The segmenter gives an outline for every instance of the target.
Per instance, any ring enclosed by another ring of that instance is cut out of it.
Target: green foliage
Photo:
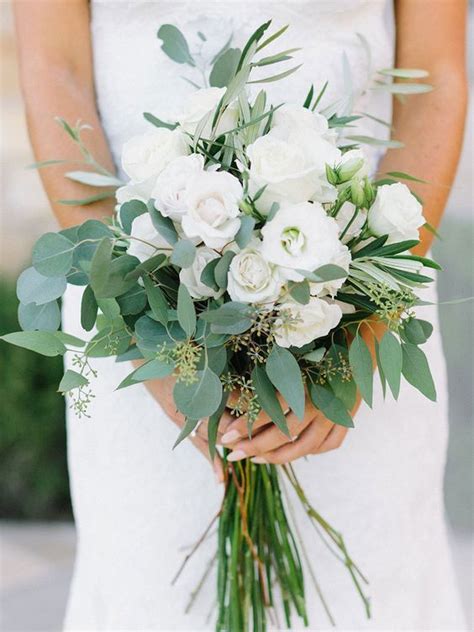
[[[70,269],[72,265],[73,253],[75,247],[74,243],[61,234],[52,232],[45,234],[38,239],[33,249],[32,261],[35,269],[41,274],[48,277],[60,277],[65,275]]]
[[[1,339],[9,343],[35,352],[45,356],[52,357],[66,353],[66,348],[62,342],[56,338],[53,332],[43,331],[22,331],[20,332],[14,332],[0,336]]]
[[[426,356],[423,351],[413,344],[407,343],[402,343],[403,361],[403,366],[402,370],[404,378],[430,400],[436,401],[436,390]]]
[[[32,267],[23,271],[20,275],[17,282],[17,295],[19,300],[25,304],[33,303],[40,305],[50,302],[62,296],[66,289],[67,283],[65,276],[57,277],[47,277],[42,275]]]
[[[363,338],[357,333],[349,348],[349,360],[354,379],[358,387],[363,398],[371,408],[372,405],[373,391],[373,371],[371,354]]]
[[[240,49],[234,48],[229,48],[221,54],[216,60],[210,73],[209,82],[211,86],[218,87],[227,87],[237,68],[241,53]]]
[[[18,318],[20,325],[23,330],[40,330],[55,331],[60,327],[61,317],[59,306],[57,301],[53,301],[42,305],[37,305],[34,303],[24,304],[20,304],[18,310]]]
[[[327,418],[336,424],[348,427],[352,427],[354,426],[351,415],[349,414],[345,405],[334,393],[330,387],[312,383],[309,386],[309,391],[312,402]]]
[[[68,369],[65,372],[59,384],[58,391],[63,393],[68,392],[76,388],[83,386],[87,386],[89,383],[88,379],[83,375],[73,370]]]
[[[402,357],[402,350],[399,341],[391,332],[387,331],[382,338],[379,344],[378,355],[378,362],[382,369],[384,377],[390,388],[395,399],[397,399],[399,394],[403,360]]]
[[[174,246],[173,251],[170,257],[170,262],[175,265],[181,268],[186,268],[191,267],[193,263],[196,255],[196,247],[190,240],[186,239],[179,239]]]
[[[178,28],[171,24],[164,24],[159,29],[157,33],[157,37],[162,40],[162,50],[174,61],[180,64],[187,64],[191,66],[196,66],[190,52],[188,44],[184,36]]]
[[[222,397],[222,385],[217,375],[208,368],[196,372],[196,381],[190,384],[178,380],[173,391],[174,400],[180,412],[192,419],[198,419],[207,417],[213,414],[220,405]]]
[[[263,410],[268,414],[270,418],[285,435],[291,438],[284,413],[277,397],[276,390],[269,379],[265,370],[262,366],[256,364],[251,375],[252,383],[259,402]]]
[[[300,369],[298,363],[292,353],[286,349],[274,345],[267,359],[265,366],[266,372],[270,380],[277,390],[281,393],[285,400],[296,415],[303,420],[305,409],[305,394],[303,382]]]
[[[121,205],[119,212],[120,221],[124,230],[128,234],[130,234],[132,225],[134,219],[143,214],[147,212],[147,208],[146,204],[139,200],[131,200]]]
[[[196,313],[193,301],[185,285],[181,284],[178,290],[178,299],[177,310],[178,322],[188,337],[192,336],[196,327]]]
[[[0,458],[0,515],[5,519],[48,519],[69,517],[71,513],[66,462],[66,451],[64,413],[64,398],[55,391],[63,373],[62,359],[58,357],[45,357],[22,348],[7,345],[0,342],[0,395],[1,407]],[[2,333],[17,330],[16,312],[17,306],[14,283],[0,278],[0,329]]]

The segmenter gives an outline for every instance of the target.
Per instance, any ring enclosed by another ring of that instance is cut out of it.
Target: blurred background
[[[51,631],[60,629],[72,569],[75,541],[71,512],[66,464],[66,443],[64,423],[64,399],[55,392],[62,373],[61,358],[45,358],[0,342],[0,608],[5,632],[39,630]],[[1,61],[0,109],[1,116],[0,237],[0,333],[17,330],[15,278],[29,263],[31,246],[41,233],[55,228],[37,173],[24,167],[33,161],[29,146],[19,86],[10,2],[2,0],[0,41]],[[451,544],[468,620],[472,622],[473,502],[473,331],[474,302],[439,306],[449,377],[450,405],[450,438],[445,483],[446,509],[451,529]],[[474,71],[472,48],[469,52],[471,105],[461,163],[435,249],[436,259],[447,269],[439,276],[440,302],[474,295],[473,252],[474,221],[473,208],[473,130],[472,97],[474,93]],[[471,2],[469,42],[474,40],[474,10]]]

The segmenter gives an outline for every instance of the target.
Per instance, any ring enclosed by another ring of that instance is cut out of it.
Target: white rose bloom
[[[299,282],[304,277],[295,270],[313,271],[321,266],[332,262],[339,252],[341,246],[338,236],[338,226],[335,220],[327,216],[322,206],[317,203],[304,202],[299,204],[281,208],[272,220],[263,227],[261,232],[263,237],[262,254],[266,260],[281,267],[281,273],[285,278]]]
[[[201,137],[209,138],[211,134],[213,117],[218,104],[227,89],[225,88],[212,87],[195,91],[190,94],[187,107],[183,113],[179,115],[177,119],[183,131],[193,135],[200,122],[207,116],[207,121],[201,133]],[[226,109],[217,127],[216,136],[224,133],[236,127],[238,112],[237,102],[230,104]]]
[[[164,168],[174,159],[189,153],[189,148],[181,131],[158,128],[152,131],[132,138],[123,145],[122,154],[122,167],[126,174],[135,182],[140,182],[159,175]]]
[[[369,227],[372,233],[377,236],[389,235],[387,244],[419,238],[419,229],[425,222],[422,212],[422,206],[412,194],[407,186],[401,183],[378,186],[375,200],[369,211],[368,218]]]
[[[116,190],[115,194],[118,206],[120,206],[126,202],[133,200],[138,200],[146,203],[152,198],[152,191],[155,180],[154,177],[144,181],[135,183],[131,181]]]
[[[310,290],[312,295],[327,295],[334,297],[339,289],[340,289],[346,280],[347,276],[322,283],[310,283]],[[352,259],[350,250],[344,245],[340,243],[340,249],[329,263],[339,266],[349,273],[349,266]]]
[[[311,297],[307,305],[303,305],[293,301],[284,303],[279,306],[279,311],[284,313],[276,319],[273,332],[278,345],[282,347],[301,347],[319,338],[326,336],[339,322],[342,316],[341,308],[337,305],[316,297]]]
[[[312,129],[332,144],[336,144],[337,132],[329,127],[327,119],[322,115],[297,104],[286,103],[275,111],[272,118],[272,127],[282,126],[288,130],[292,130],[297,128],[304,129]]]
[[[188,211],[182,218],[182,230],[189,239],[199,238],[210,248],[221,249],[234,238],[240,227],[240,221],[238,217],[240,213],[239,206],[243,193],[242,187],[238,179],[226,172],[203,172],[193,178],[188,184],[184,200]]]
[[[340,159],[340,150],[314,129],[296,126],[293,130],[280,125],[272,128],[269,134],[260,137],[246,149],[250,160],[249,181],[250,194],[254,194],[265,185],[265,190],[257,202],[258,209],[265,213],[269,211],[273,202],[284,203],[297,203],[312,200],[323,202],[333,202],[337,195],[337,190],[326,181],[326,163],[333,164]]]
[[[201,275],[206,265],[211,261],[219,257],[218,253],[211,249],[206,247],[200,247],[197,250],[194,262],[189,268],[181,269],[179,276],[181,281],[187,288],[192,297],[198,299],[217,298],[223,294],[223,290],[216,291],[204,284],[201,280]]]
[[[189,181],[196,175],[204,171],[204,160],[202,156],[197,154],[192,154],[188,156],[182,156],[175,159],[161,172],[157,179],[151,195],[155,200],[155,208],[159,210],[163,216],[171,217],[174,220],[180,221],[182,216],[186,211],[186,207],[184,199],[186,187]]]
[[[130,238],[130,244],[127,250],[128,254],[136,257],[142,262],[157,254],[162,249],[169,250],[170,246],[166,240],[157,232],[152,223],[149,212],[141,214],[133,220],[131,231],[131,236],[149,243],[145,243]]]
[[[367,211],[364,209],[360,209],[354,220],[350,225],[345,234],[342,240],[343,243],[346,243],[359,235],[367,218]],[[339,211],[335,219],[339,227],[339,233],[341,234],[346,228],[354,215],[356,209],[355,205],[348,201],[345,201]]]
[[[233,259],[229,269],[227,290],[232,300],[251,304],[266,303],[272,303],[278,298],[282,286],[282,282],[277,267],[272,265],[265,260],[260,251],[258,242],[250,245],[238,253]]]

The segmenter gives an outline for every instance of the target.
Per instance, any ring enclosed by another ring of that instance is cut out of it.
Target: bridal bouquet
[[[186,420],[176,443],[186,438],[206,418],[211,459],[215,457],[219,421],[226,407],[247,420],[249,436],[261,410],[288,437],[287,410],[302,419],[307,398],[331,421],[350,428],[358,393],[371,407],[373,392],[373,359],[361,331],[376,319],[386,324],[386,334],[375,344],[378,373],[383,388],[398,398],[402,376],[431,400],[437,395],[422,346],[431,334],[432,324],[416,317],[412,308],[419,303],[418,290],[431,281],[423,269],[439,267],[431,260],[410,254],[419,241],[419,228],[425,223],[420,202],[400,180],[414,180],[407,173],[389,173],[383,180],[373,181],[361,144],[398,144],[351,134],[351,124],[360,117],[347,111],[347,98],[319,111],[322,94],[310,89],[304,104],[269,104],[264,90],[249,96],[249,84],[282,80],[297,68],[253,81],[253,71],[290,59],[292,50],[264,57],[262,51],[285,30],[265,38],[268,22],[254,32],[242,51],[226,46],[214,62],[210,75],[210,85],[192,93],[184,113],[174,122],[164,122],[148,112],[145,116],[155,129],[124,143],[121,165],[129,180],[124,184],[95,161],[82,140],[83,125],[62,124],[92,170],[67,172],[67,178],[103,189],[103,194],[64,203],[85,204],[116,194],[116,215],[104,221],[89,220],[75,227],[43,235],[34,246],[33,265],[18,278],[19,318],[23,331],[2,336],[4,340],[48,356],[74,353],[73,369],[66,370],[58,390],[69,395],[77,414],[86,416],[95,372],[90,358],[113,356],[118,363],[140,358],[143,362],[117,388],[175,375],[174,402]],[[267,618],[282,612],[288,628],[295,615],[308,625],[303,567],[308,562],[288,516],[283,478],[294,491],[324,540],[345,565],[369,615],[369,602],[363,588],[366,581],[348,553],[341,535],[311,506],[291,466],[227,461],[228,450],[222,450],[225,467],[225,492],[218,518],[217,583],[217,631],[265,630]],[[84,286],[80,316],[83,329],[92,333],[88,342],[60,331],[59,300],[69,284]],[[421,71],[382,70],[376,87],[395,93],[423,92],[428,86],[405,81],[425,74]],[[164,52],[180,64],[196,65],[181,32],[167,24],[158,31]]]

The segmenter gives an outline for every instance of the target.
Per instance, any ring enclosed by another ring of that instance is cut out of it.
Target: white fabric
[[[70,480],[79,541],[76,566],[65,626],[67,630],[212,630],[212,621],[205,622],[214,600],[214,578],[209,579],[190,614],[183,613],[187,600],[214,552],[214,537],[209,540],[173,588],[169,583],[189,547],[199,536],[217,510],[222,493],[207,463],[189,443],[170,450],[178,431],[142,385],[113,392],[131,367],[105,359],[94,362],[100,376],[92,383],[96,397],[91,407],[92,419],[80,420],[68,413]],[[298,523],[317,574],[341,630],[464,630],[447,543],[442,494],[447,432],[447,393],[440,337],[437,328],[427,347],[439,394],[437,405],[429,402],[411,388],[403,386],[399,402],[382,401],[378,380],[373,411],[363,406],[356,419],[356,426],[339,450],[297,463],[297,471],[313,503],[345,536],[350,552],[369,578],[374,618],[368,622],[345,569],[328,553],[301,512],[297,511]],[[393,51],[393,19],[390,0],[344,0],[301,2],[123,2],[94,1],[92,27],[98,102],[104,127],[117,162],[123,141],[148,127],[141,115],[144,110],[165,118],[180,110],[183,98],[193,88],[180,77],[197,78],[189,66],[178,66],[163,54],[156,33],[162,23],[173,23],[183,30],[195,50],[198,30],[209,36],[206,54],[213,56],[216,40],[223,44],[231,31],[240,45],[263,20],[274,18],[273,29],[287,22],[291,26],[276,48],[301,46],[303,50],[295,56],[305,65],[284,83],[267,84],[272,101],[287,100],[302,102],[311,82],[318,90],[327,78],[332,81],[322,103],[328,103],[344,90],[341,58],[344,50],[351,66],[355,88],[361,93],[366,85],[367,59],[355,33],[363,33],[371,43],[375,68],[391,66]],[[74,287],[65,301],[64,330],[83,336],[78,321],[80,289]],[[385,119],[391,115],[388,99],[367,94],[361,98],[355,108]],[[308,578],[307,586],[311,631],[330,628]],[[363,132],[379,136],[385,132],[381,125],[372,122]],[[435,309],[429,308],[428,318],[436,320]]]

